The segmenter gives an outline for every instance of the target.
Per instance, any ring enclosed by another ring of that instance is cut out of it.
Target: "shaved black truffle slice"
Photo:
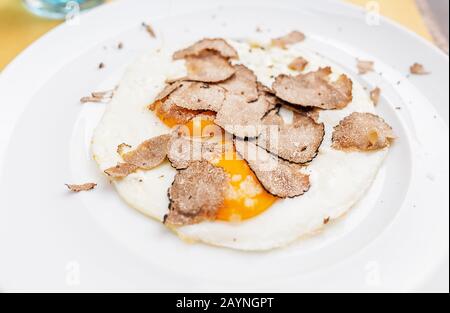
[[[249,102],[255,101],[258,99],[257,78],[255,74],[249,69],[245,66],[240,64],[234,66],[235,73],[232,77],[225,81],[219,84],[222,87],[230,93],[244,97],[248,103]]]
[[[172,102],[167,99],[162,101],[157,101],[150,105],[149,109],[155,112],[155,113],[161,120],[169,122],[169,124],[176,122],[176,124],[184,124],[188,122],[197,116],[204,112],[201,110],[190,110],[179,106]]]
[[[330,67],[326,67],[314,72],[292,76],[282,74],[278,76],[273,84],[272,88],[275,92],[276,96],[289,103],[295,105],[307,107],[315,107],[323,109],[341,109],[347,106],[352,100],[352,81],[346,75],[342,75],[335,81],[330,81],[329,76],[332,72]]]
[[[282,48],[286,48],[288,45],[292,45],[301,42],[305,40],[305,36],[302,32],[298,31],[292,31],[286,35],[272,40],[272,45],[278,47]]]
[[[426,75],[430,73],[424,69],[426,68],[421,64],[417,63],[415,63],[411,66],[410,67],[410,73],[414,75]]]
[[[274,94],[274,91],[260,82],[258,80],[257,84],[257,88],[260,96],[261,95]]]
[[[183,81],[179,80],[177,81],[176,81],[166,85],[163,89],[156,97],[154,101],[154,102],[163,100],[166,98],[173,92],[178,88],[183,85]]]
[[[168,134],[164,135],[158,136],[145,141],[135,149],[124,154],[123,151],[124,147],[129,147],[128,145],[124,144],[119,145],[118,152],[122,157],[125,162],[123,163],[119,163],[115,166],[107,169],[104,171],[109,177],[117,179],[125,178],[126,177],[139,169],[146,170],[152,169],[163,163],[167,155],[168,145],[171,135]]]
[[[149,170],[154,168],[161,164],[165,160],[167,153],[168,145],[171,135],[167,134],[149,139],[139,145],[136,149],[129,152],[123,154],[122,157],[125,162],[136,166],[140,168],[140,169]]]
[[[208,51],[204,52],[197,56],[188,56],[186,59],[186,66],[188,74],[187,74],[186,80],[205,82],[221,82],[226,80],[232,76],[235,72],[235,70],[228,60],[217,54]]]
[[[299,114],[294,114],[294,119],[293,117],[294,123],[303,116],[306,116],[312,119],[317,123],[319,123],[320,113],[321,109],[315,108],[314,107],[306,108],[298,107],[299,110],[296,112]]]
[[[379,150],[389,146],[391,142],[395,137],[392,129],[383,119],[376,115],[369,113],[361,113],[355,112],[343,119],[334,129],[332,137],[332,147],[339,150],[346,150],[369,151]]]
[[[85,191],[89,191],[95,188],[98,185],[95,183],[86,183],[84,184],[79,185],[77,184],[66,184],[67,188],[72,192],[78,193],[79,192]]]
[[[369,73],[374,71],[374,63],[373,61],[363,60],[357,60],[357,66],[359,74],[362,75]]]
[[[265,96],[260,96],[257,101],[248,103],[244,97],[232,94],[227,94],[223,105],[216,115],[215,123],[223,128],[228,132],[242,138],[251,138],[256,137],[261,133],[263,124],[262,123],[262,119],[270,110],[274,108],[273,104],[269,102]]]
[[[325,134],[324,125],[317,123],[311,118],[305,115],[294,112],[294,120],[292,124],[286,124],[282,118],[275,112],[271,113],[263,120],[266,127],[257,140],[258,145],[263,148],[285,160],[295,163],[303,164],[312,161],[316,156]]]
[[[179,169],[185,169],[194,161],[208,161],[212,162],[219,159],[228,147],[216,138],[212,138],[208,140],[183,136],[173,136],[169,144],[168,158],[174,168]]]
[[[282,198],[290,198],[302,195],[309,190],[310,186],[309,175],[303,174],[301,171],[302,166],[284,161],[269,153],[265,149],[258,147],[255,143],[241,140],[235,140],[235,147],[240,156],[247,161],[250,167],[266,190],[273,195]]]
[[[302,57],[297,57],[288,65],[289,69],[296,71],[302,72],[305,69],[309,62],[304,58]]]
[[[381,93],[381,89],[378,87],[377,87],[370,92],[370,97],[372,101],[375,106],[378,105],[380,99]]]
[[[193,82],[185,82],[173,92],[170,95],[167,99],[165,105],[175,105],[186,109],[195,111],[200,110],[219,111],[223,104],[225,99],[225,90],[219,86],[206,84],[207,83]]]
[[[257,84],[258,93],[260,97],[263,96],[270,105],[270,107],[269,111],[272,111],[273,109],[282,105],[289,105],[285,101],[275,96],[275,94],[273,90],[259,82]]]
[[[225,197],[226,190],[228,186],[228,177],[222,168],[216,167],[205,161],[194,161],[185,169],[177,172],[173,183],[168,192],[170,203],[169,210],[169,214],[165,216],[164,223],[173,226],[180,226],[198,223],[207,220],[214,220],[217,215],[217,211],[223,206]]]
[[[221,56],[226,59],[237,59],[238,55],[237,51],[222,38],[214,38],[210,39],[206,38],[195,43],[186,49],[180,50],[174,53],[173,58],[175,60],[181,59],[185,58],[189,56],[196,56],[200,55],[203,51],[213,51]]]
[[[104,171],[106,175],[107,175],[112,178],[117,179],[121,179],[126,177],[136,171],[139,167],[135,165],[126,163],[118,163],[116,166],[109,168]]]

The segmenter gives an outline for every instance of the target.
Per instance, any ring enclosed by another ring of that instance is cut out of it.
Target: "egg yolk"
[[[225,197],[224,205],[218,212],[217,219],[225,221],[239,221],[251,218],[260,214],[266,210],[275,202],[277,198],[268,193],[262,186],[246,162],[238,157],[235,151],[233,159],[221,158],[215,165],[224,169],[230,178],[230,187]]]
[[[216,166],[220,167],[229,175],[229,187],[226,193],[223,206],[218,210],[217,219],[222,221],[237,222],[257,216],[269,208],[277,199],[265,190],[245,160],[241,159],[235,150],[230,153],[224,153],[221,157],[211,162]],[[222,144],[230,144],[230,141],[224,137],[222,129],[219,133],[209,130],[219,128],[206,116],[215,114],[210,112],[203,112],[201,116],[196,117],[186,123],[181,119],[170,117],[155,110],[158,116],[167,126],[171,127],[182,124],[185,131],[189,131],[189,136],[196,137],[205,137],[222,136]],[[191,114],[197,111],[190,111]]]
[[[150,106],[150,108],[163,123],[167,126],[171,128],[178,125],[182,125],[188,123],[193,118],[201,113],[204,116],[212,116],[216,113],[209,111],[191,110],[183,108],[176,106],[172,106],[166,109],[162,101],[157,101]]]

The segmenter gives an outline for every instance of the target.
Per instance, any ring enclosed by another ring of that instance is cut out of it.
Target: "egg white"
[[[324,219],[335,219],[343,215],[361,198],[372,183],[387,153],[387,149],[371,153],[355,152],[347,153],[331,149],[331,138],[333,127],[346,116],[353,112],[367,112],[376,113],[367,91],[353,78],[353,101],[343,110],[322,111],[319,120],[325,124],[326,134],[318,155],[305,171],[310,174],[311,188],[305,195],[293,199],[279,200],[265,212],[251,219],[237,223],[215,221],[180,227],[174,230],[181,238],[191,241],[199,241],[218,246],[250,251],[267,250],[286,245],[299,238],[315,232],[324,226]],[[122,143],[134,146],[152,137],[166,133],[170,130],[147,108],[161,89],[168,78],[182,77],[186,74],[183,61],[171,61],[171,49],[160,49],[147,54],[138,59],[126,72],[112,101],[108,104],[103,117],[95,131],[92,142],[92,148],[94,157],[102,171],[122,161],[117,152],[117,146]],[[167,162],[152,171],[139,171],[121,180],[113,181],[118,193],[130,206],[161,222],[168,209],[169,202],[167,192],[173,181],[176,172]],[[286,50],[274,48],[268,50],[251,49],[249,44],[229,41],[238,51],[240,58],[239,63],[243,63],[254,71],[260,81],[270,87],[274,77],[282,73],[296,74],[288,69],[288,65],[294,57],[302,56],[310,62],[305,71],[314,71],[320,67],[332,66],[334,79],[343,72],[338,66],[297,44]]]

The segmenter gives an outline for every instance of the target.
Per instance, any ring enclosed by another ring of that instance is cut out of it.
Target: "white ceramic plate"
[[[0,285],[3,290],[82,290],[235,291],[254,290],[313,291],[401,291],[422,289],[448,260],[449,235],[448,194],[449,134],[448,130],[449,74],[448,57],[415,35],[384,19],[376,26],[367,25],[365,12],[337,1],[275,1],[257,0],[243,1],[148,1],[131,0],[114,2],[82,16],[79,25],[64,25],[51,32],[22,53],[0,76]],[[266,253],[247,253],[184,243],[163,227],[125,205],[97,169],[88,150],[91,134],[104,109],[104,104],[81,105],[77,100],[92,91],[111,88],[117,83],[125,67],[141,52],[171,41],[187,41],[206,36],[220,36],[232,38],[255,37],[258,25],[269,36],[277,36],[293,29],[303,30],[308,36],[306,45],[355,73],[355,58],[375,60],[377,72],[359,78],[367,87],[380,86],[384,96],[378,108],[379,112],[394,128],[399,136],[369,193],[346,217],[331,225],[322,233],[286,248]],[[80,194],[68,194],[64,182],[100,182],[96,191]],[[432,75],[407,77],[409,66],[415,62],[423,63]],[[151,23],[157,34],[157,40],[152,40],[140,25],[143,21]],[[96,69],[100,61],[107,66],[102,70]],[[117,49],[118,42],[123,42],[124,49]]]

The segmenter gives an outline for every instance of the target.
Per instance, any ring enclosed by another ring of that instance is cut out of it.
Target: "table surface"
[[[21,0],[0,0],[0,70],[6,66],[11,60],[30,44],[51,29],[60,24],[60,21],[50,20],[44,19],[33,15],[26,10],[23,5]],[[415,0],[377,0],[382,14],[404,25],[427,39],[432,40],[431,36],[416,4]],[[373,1],[365,0],[342,0],[359,5],[364,6]]]

